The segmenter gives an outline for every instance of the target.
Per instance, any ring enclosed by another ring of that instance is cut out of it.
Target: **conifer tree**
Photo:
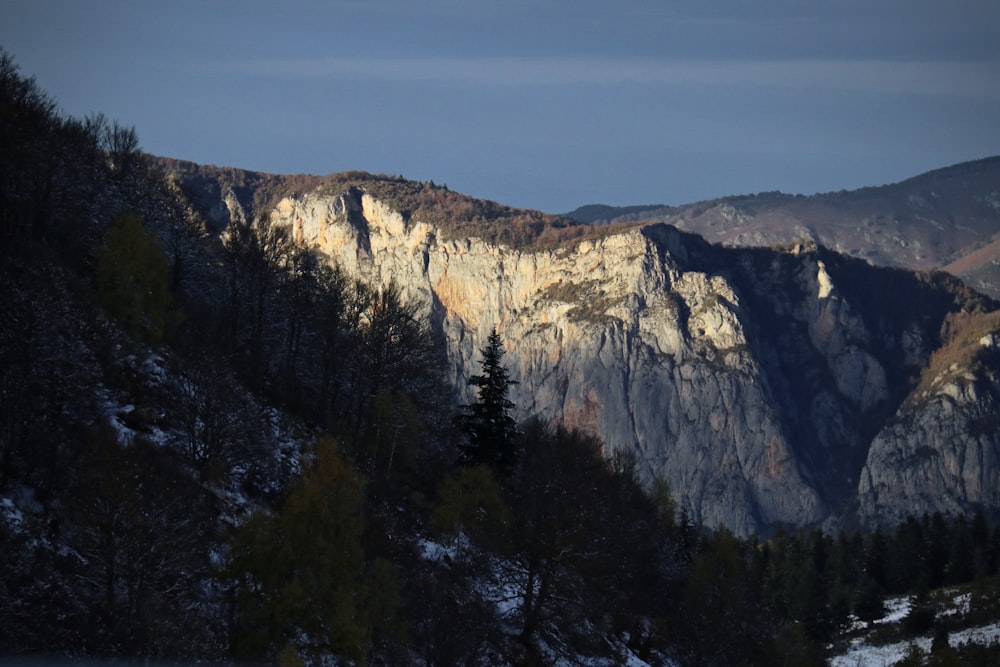
[[[468,384],[477,388],[478,398],[476,402],[462,407],[464,411],[458,418],[458,424],[467,436],[467,441],[461,445],[461,457],[464,462],[474,464],[486,464],[506,475],[512,471],[516,462],[519,444],[517,423],[511,415],[514,405],[508,398],[508,388],[517,382],[512,380],[502,362],[505,351],[501,337],[494,328],[488,337],[486,347],[481,349],[482,374],[470,376]]]

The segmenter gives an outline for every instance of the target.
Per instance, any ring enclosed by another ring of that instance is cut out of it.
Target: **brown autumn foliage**
[[[937,378],[950,375],[953,371],[960,374],[976,368],[978,356],[988,349],[981,344],[982,339],[989,334],[1000,334],[1000,310],[987,313],[977,312],[960,312],[948,314],[942,326],[941,337],[943,342],[940,348],[933,352],[922,375],[920,385],[924,388],[930,388]]]
[[[600,238],[634,227],[639,223],[626,223],[598,225],[581,223],[563,216],[509,206],[492,201],[473,198],[450,190],[445,185],[408,180],[400,176],[353,171],[335,173],[324,176],[267,174],[228,167],[205,166],[167,158],[158,158],[158,164],[192,191],[202,188],[218,189],[220,183],[231,188],[244,205],[256,215],[272,209],[281,198],[313,192],[335,195],[357,188],[384,202],[400,212],[405,220],[425,222],[436,227],[443,240],[472,237],[518,249],[554,249],[571,243]]]

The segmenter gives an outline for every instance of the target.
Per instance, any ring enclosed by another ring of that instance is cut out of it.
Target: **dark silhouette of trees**
[[[471,464],[487,464],[505,475],[510,475],[516,463],[519,448],[517,423],[512,415],[514,404],[508,399],[508,387],[515,383],[502,363],[505,352],[501,337],[494,327],[488,337],[486,347],[481,349],[482,374],[470,376],[468,384],[477,388],[477,402],[463,406],[463,411],[457,418],[458,425],[467,438],[460,448],[461,460]]]
[[[318,357],[312,367],[317,374],[312,410],[317,422],[328,428],[332,426],[337,399],[340,394],[342,372],[346,365],[344,350],[347,333],[346,323],[349,292],[351,281],[339,266],[322,264],[317,267],[315,279],[316,294],[311,314],[314,331],[313,353]]]
[[[100,158],[100,133],[85,123],[58,115],[56,102],[40,89],[33,78],[21,76],[12,57],[0,48],[0,143],[4,148],[0,155],[0,250],[6,256],[33,254],[50,250],[79,250],[82,244],[91,239],[90,223],[71,215],[92,213],[91,204],[100,183],[109,174]]]
[[[684,582],[681,600],[677,610],[678,634],[677,640],[687,664],[709,665],[714,664],[774,664],[773,640],[779,626],[762,593],[762,574],[753,545],[736,538],[728,529],[722,528],[714,532],[702,545],[694,557]]]
[[[443,484],[433,524],[471,541],[473,548],[459,551],[459,562],[491,581],[491,590],[503,592],[504,623],[516,629],[516,643],[530,656],[541,644],[569,644],[585,651],[606,651],[604,633],[629,632],[638,644],[648,640],[649,628],[643,620],[656,615],[657,596],[652,593],[674,567],[663,563],[658,537],[670,531],[655,505],[630,474],[615,470],[603,456],[600,440],[582,433],[533,421],[525,425],[523,459],[512,476],[500,483],[498,471],[486,464],[466,466]],[[483,562],[480,550],[500,555]],[[587,624],[601,618],[600,630]]]
[[[240,385],[237,375],[230,369],[217,363],[209,355],[204,354],[185,359],[185,365],[178,371],[179,381],[175,392],[163,396],[161,400],[169,407],[168,413],[178,429],[178,449],[193,467],[201,481],[223,482],[234,467],[246,470],[254,468],[268,458],[267,443],[263,435],[268,425],[251,394]]]
[[[269,224],[262,218],[251,224],[231,224],[224,245],[226,251],[228,335],[232,346],[246,347],[246,357],[244,362],[253,385],[259,389],[263,387],[267,372],[267,350],[264,346],[271,342],[268,326],[271,314],[269,308],[277,295],[279,282],[292,251],[292,246],[286,230]]]
[[[301,376],[306,370],[300,367],[305,355],[303,347],[310,342],[306,335],[309,319],[313,310],[317,306],[322,289],[319,282],[321,261],[312,250],[302,247],[293,247],[287,259],[287,268],[281,277],[280,294],[281,303],[285,312],[279,349],[277,353],[279,357],[277,373],[278,382],[283,392],[298,392]]]
[[[442,403],[441,359],[428,325],[419,316],[417,303],[404,301],[401,289],[394,281],[383,287],[366,289],[356,285],[354,307],[360,306],[351,332],[354,338],[351,354],[351,408],[350,423],[358,440],[375,426],[372,418],[376,400],[381,394],[395,393],[408,395],[429,417]]]
[[[118,179],[133,178],[137,176],[137,171],[144,167],[144,158],[140,151],[140,145],[138,135],[134,127],[123,125],[117,121],[107,121],[101,113],[88,119],[88,124],[98,130],[100,145],[106,154],[109,168],[112,174]]]
[[[220,620],[201,592],[213,576],[209,554],[211,526],[205,494],[179,464],[173,451],[140,439],[123,446],[114,430],[106,427],[92,431],[77,463],[79,468],[74,484],[75,505],[71,510],[72,526],[68,529],[70,544],[80,558],[73,570],[87,604],[80,617],[66,620],[87,629],[95,652],[115,655],[188,657],[212,650]]]

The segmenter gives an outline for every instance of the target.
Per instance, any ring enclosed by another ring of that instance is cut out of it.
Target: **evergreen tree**
[[[926,541],[922,527],[919,521],[911,515],[904,523],[897,527],[895,535],[891,542],[888,567],[889,591],[893,593],[904,593],[921,586],[926,587],[928,578],[926,559]]]
[[[971,536],[973,549],[972,553],[974,572],[975,579],[980,579],[989,575],[991,571],[991,566],[989,554],[989,528],[985,518],[981,510],[977,510],[973,518],[971,529]]]
[[[504,474],[508,474],[512,471],[517,458],[519,445],[517,424],[511,415],[514,406],[508,397],[508,387],[516,382],[510,379],[508,372],[502,363],[505,352],[501,337],[494,327],[487,340],[487,346],[481,350],[482,374],[469,377],[468,384],[477,387],[478,401],[463,407],[464,411],[458,418],[458,424],[468,439],[461,446],[461,457],[464,462],[474,464],[488,464]]]
[[[935,512],[929,519],[925,514],[922,522],[923,532],[926,537],[927,553],[927,582],[930,589],[936,589],[944,584],[948,559],[950,539],[949,529],[944,518],[939,512]]]
[[[971,581],[975,574],[972,531],[969,523],[964,516],[959,515],[950,527],[949,556],[945,571],[946,577],[945,584],[957,584]]]

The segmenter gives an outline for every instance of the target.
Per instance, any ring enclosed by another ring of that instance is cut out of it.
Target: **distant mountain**
[[[673,207],[606,207],[591,204],[567,215],[587,223],[597,218],[610,223],[635,220],[638,214],[645,221],[664,222],[700,235],[710,242],[731,246],[774,246],[807,240],[878,265],[924,270],[943,269],[963,279],[971,287],[994,297],[1000,296],[1000,157],[992,157],[936,170],[894,184],[806,196],[773,192],[727,197]]]
[[[658,204],[654,205],[614,206],[599,204],[592,204],[582,206],[564,215],[579,222],[591,224],[596,223],[609,223],[613,221],[625,221],[632,222],[655,218],[661,216],[668,215],[673,209],[667,206]]]

